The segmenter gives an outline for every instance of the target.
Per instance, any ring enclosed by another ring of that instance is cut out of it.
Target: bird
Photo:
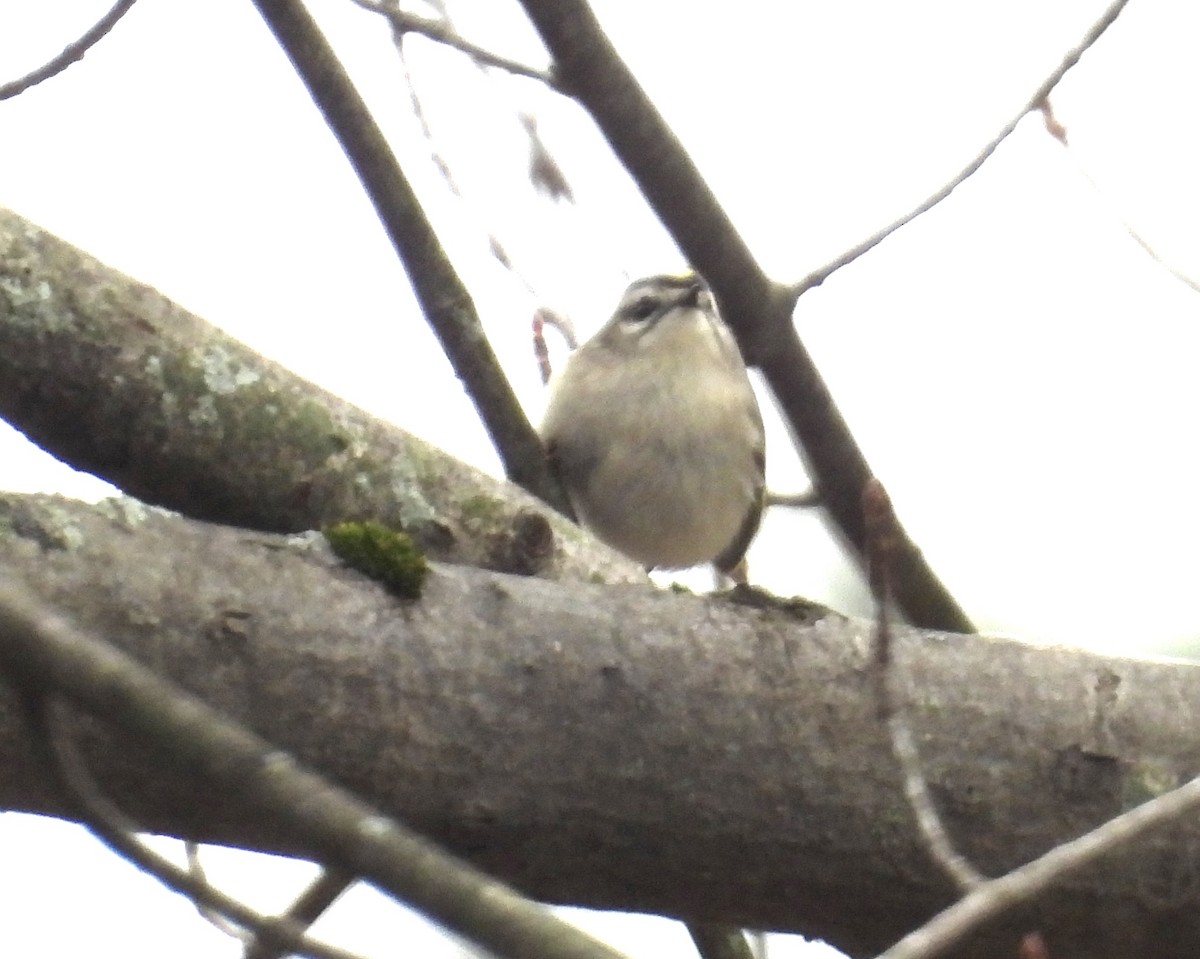
[[[561,482],[580,522],[601,540],[649,568],[678,569],[709,563],[738,582],[745,582],[744,555],[760,524],[765,496],[765,437],[760,409],[738,345],[719,314],[710,290],[696,274],[650,276],[629,284],[607,324],[571,354],[554,380],[540,431],[552,470]]]

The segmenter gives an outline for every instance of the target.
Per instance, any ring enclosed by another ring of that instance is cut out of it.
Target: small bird
[[[680,568],[709,563],[739,581],[744,581],[744,554],[758,528],[765,498],[765,441],[761,415],[739,348],[719,315],[706,284],[695,276],[654,276],[631,283],[605,327],[571,354],[554,383],[541,432],[552,466],[564,486],[581,523],[608,544],[650,568]]]

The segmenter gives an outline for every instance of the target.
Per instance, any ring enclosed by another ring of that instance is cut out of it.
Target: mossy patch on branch
[[[393,593],[405,599],[416,599],[420,597],[422,586],[429,568],[424,554],[408,534],[391,529],[377,521],[335,523],[322,531],[335,554],[349,566],[382,583]]]

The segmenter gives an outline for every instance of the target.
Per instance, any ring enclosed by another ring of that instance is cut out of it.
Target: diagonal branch
[[[1089,28],[1079,43],[1068,51],[1053,72],[1045,79],[1020,110],[980,151],[955,177],[911,211],[872,235],[804,278],[794,288],[797,298],[810,289],[820,285],[834,273],[872,249],[894,232],[928,211],[945,199],[963,182],[971,176],[985,163],[1028,113],[1038,109],[1065,75],[1118,17],[1129,0],[1114,0],[1099,19]]]
[[[538,436],[525,415],[486,338],[472,299],[454,270],[436,234],[383,135],[322,33],[300,0],[255,0],[255,5],[275,35],[350,160],[410,278],[416,297],[460,380],[464,383],[499,453],[508,477],[569,516],[567,500],[549,471]]]
[[[133,5],[136,0],[117,0],[113,7],[95,24],[75,41],[63,49],[61,53],[30,73],[0,86],[0,101],[12,98],[22,93],[26,90],[60,73],[74,63],[82,59],[89,49],[106,36]]]

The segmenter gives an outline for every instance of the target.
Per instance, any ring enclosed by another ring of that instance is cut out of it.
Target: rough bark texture
[[[0,575],[16,578],[53,605],[359,794],[529,893],[554,901],[655,912],[821,935],[854,955],[872,954],[953,900],[953,892],[920,846],[871,697],[867,626],[809,606],[749,606],[644,588],[564,584],[455,566],[436,566],[420,601],[404,602],[337,562],[315,537],[281,537],[189,521],[122,500],[91,507],[54,498],[9,496],[0,501]],[[997,874],[1189,777],[1200,767],[1200,669],[1184,665],[1112,658],[1070,649],[905,630],[898,635],[898,662],[911,687],[908,708],[931,783],[953,836],[981,870]],[[1012,957],[1017,934],[1040,928],[1056,959],[1193,956],[1200,947],[1197,829],[1188,824],[1113,857],[955,953],[967,957]],[[156,829],[264,849],[292,849],[269,823],[248,821],[232,795],[213,795],[169,760],[97,735],[92,759],[112,793]],[[0,807],[55,813],[61,807],[34,769],[7,696],[0,700]]]
[[[645,579],[638,566],[580,534],[576,527],[515,486],[500,483],[397,428],[376,419],[270,361],[154,291],[109,268],[16,215],[0,208],[0,416],[64,462],[102,477],[139,498],[202,519],[263,530],[293,532],[350,519],[372,518],[405,528],[436,558],[518,573],[630,582]]]

